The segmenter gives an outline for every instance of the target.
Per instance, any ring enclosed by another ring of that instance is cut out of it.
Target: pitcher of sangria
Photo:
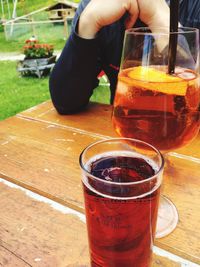
[[[169,29],[161,28],[134,28],[126,31],[125,36],[120,69],[113,108],[112,121],[114,127],[119,136],[138,139],[149,143],[165,153],[181,147],[187,144],[193,140],[199,132],[200,124],[200,97],[199,74],[199,33],[197,29],[181,27],[174,33],[169,33]],[[158,221],[157,237],[161,237],[171,232],[176,226],[178,219],[176,210],[171,201],[167,199],[161,201],[162,210],[165,210],[165,214],[170,216],[165,223],[161,220],[159,223],[159,216]],[[168,47],[170,34],[177,34],[177,49],[175,69],[173,75],[168,73]]]

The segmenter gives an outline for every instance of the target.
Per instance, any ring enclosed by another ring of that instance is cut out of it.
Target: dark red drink
[[[149,181],[148,178],[154,176],[158,169],[154,161],[144,157],[140,157],[140,154],[124,153],[115,152],[114,154],[102,154],[96,159],[93,158],[87,166],[88,172],[100,179],[92,179],[89,174],[83,180],[85,202],[88,231],[91,259],[91,266],[112,267],[149,267],[151,263],[151,257],[157,216],[160,188],[155,179]],[[138,181],[145,181],[145,183],[138,184],[133,186],[130,184]]]

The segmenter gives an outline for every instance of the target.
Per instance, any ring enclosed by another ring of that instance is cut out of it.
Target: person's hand
[[[138,17],[154,32],[158,31],[153,27],[166,27],[166,30],[169,29],[169,8],[165,0],[154,0],[156,1],[148,0],[91,0],[82,13],[79,20],[78,33],[81,37],[89,39],[94,38],[96,34],[101,28],[105,26],[113,23],[118,20],[127,12],[129,15],[126,21],[126,28],[131,28],[134,24]]]
[[[151,30],[151,32],[155,33],[160,32],[160,28],[162,28],[162,33],[168,33],[169,31],[169,24],[170,10],[165,0],[154,0],[156,1],[148,0],[137,0],[138,4],[139,12],[139,17]],[[156,42],[158,50],[161,51],[165,48],[168,43],[169,38],[167,34],[159,37]]]
[[[129,28],[133,26],[135,22],[138,17],[139,11],[138,7],[137,0],[91,0],[82,13],[79,20],[78,33],[80,37],[87,38],[94,38],[96,34],[101,28],[105,26],[113,23],[118,20],[127,12],[130,14],[126,22],[126,28]]]
[[[153,27],[166,27],[167,31],[169,28],[169,8],[165,0],[154,0],[156,1],[148,0],[137,0],[138,4],[139,12],[139,17],[145,24],[149,26],[153,33],[154,32],[157,30]]]

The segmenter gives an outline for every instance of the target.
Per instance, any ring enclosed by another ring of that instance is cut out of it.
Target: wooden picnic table
[[[51,102],[48,101],[0,122],[0,266],[11,267],[25,267],[29,266],[50,267],[89,267],[88,249],[81,181],[81,173],[78,161],[81,150],[92,142],[109,137],[116,137],[111,122],[111,105],[91,103],[85,111],[78,114],[62,116],[56,112]],[[179,214],[179,220],[177,228],[169,236],[155,240],[155,248],[153,262],[153,267],[167,267],[200,266],[200,148],[200,135],[190,145],[169,154],[164,176],[163,194],[169,197],[176,206]]]

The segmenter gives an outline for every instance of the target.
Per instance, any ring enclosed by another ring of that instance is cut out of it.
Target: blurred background
[[[49,75],[55,62],[51,55],[57,60],[70,34],[72,21],[80,0],[67,1],[43,0],[0,0],[1,4],[0,9],[0,96],[0,121],[28,108],[50,99],[48,85]],[[109,85],[105,76],[100,77],[100,86],[95,90],[91,100],[104,103],[109,103],[109,92],[108,87]],[[51,54],[47,52],[51,48]]]

